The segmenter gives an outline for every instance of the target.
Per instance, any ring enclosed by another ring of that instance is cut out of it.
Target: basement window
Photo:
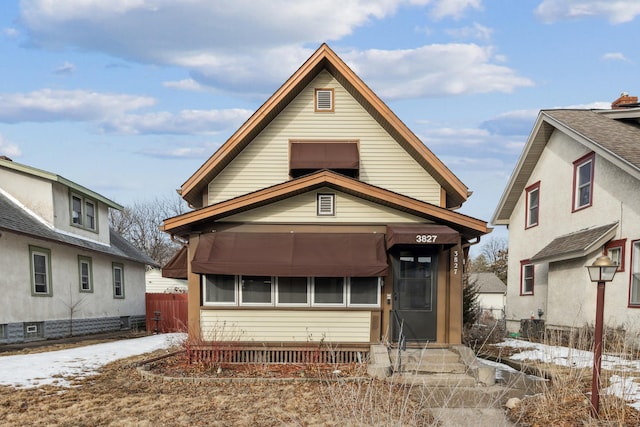
[[[329,88],[330,89],[315,89],[315,112],[334,112],[334,90]]]

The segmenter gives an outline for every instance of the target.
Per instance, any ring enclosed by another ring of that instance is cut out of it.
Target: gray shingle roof
[[[610,116],[590,110],[545,110],[544,112],[588,139],[594,142],[640,169],[640,126],[637,120],[612,119]]]
[[[469,278],[469,283],[476,283],[478,288],[478,293],[505,293],[507,289],[506,284],[499,279],[495,273],[489,272],[482,272],[480,273],[470,273]]]
[[[111,245],[106,245],[61,233],[47,226],[39,221],[23,209],[1,193],[0,194],[0,230],[4,230],[15,233],[77,247],[86,250],[145,264],[157,266],[156,262],[152,259],[138,250],[126,240],[113,230],[110,230],[110,239]]]
[[[617,222],[601,226],[582,230],[561,236],[556,238],[535,255],[531,258],[531,262],[551,261],[576,258],[588,254],[590,249],[599,247],[607,240],[613,236],[617,227]]]

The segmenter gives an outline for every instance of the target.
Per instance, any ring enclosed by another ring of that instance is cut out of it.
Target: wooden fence
[[[146,329],[150,332],[168,333],[173,332],[188,332],[188,327],[187,323],[188,315],[188,294],[160,293],[147,293],[145,297],[146,303]]]

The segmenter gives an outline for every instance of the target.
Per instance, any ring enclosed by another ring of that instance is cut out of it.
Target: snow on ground
[[[177,345],[186,338],[186,334],[174,333],[170,334],[153,335],[140,338],[129,339],[47,352],[4,356],[0,356],[0,385],[12,386],[22,388],[30,388],[48,384],[53,384],[64,387],[69,387],[70,383],[66,378],[81,377],[95,375],[100,367],[116,360],[147,353]]]
[[[495,346],[505,346],[525,349],[521,352],[509,357],[514,360],[523,360],[540,361],[561,366],[580,368],[593,368],[593,352],[558,346],[553,346],[513,339],[507,339]],[[602,354],[601,369],[613,371],[617,374],[610,377],[610,386],[601,390],[602,394],[612,394],[624,399],[633,407],[640,410],[640,360],[630,360],[617,356]]]

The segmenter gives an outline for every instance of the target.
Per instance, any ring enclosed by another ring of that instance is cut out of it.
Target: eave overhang
[[[412,198],[344,176],[328,170],[324,170],[314,173],[241,196],[164,220],[163,231],[171,234],[186,237],[191,233],[205,230],[208,225],[235,214],[257,208],[310,191],[321,188],[328,187],[382,205],[442,224],[447,225],[461,233],[465,239],[469,240],[477,238],[490,232],[486,222],[463,214]]]

